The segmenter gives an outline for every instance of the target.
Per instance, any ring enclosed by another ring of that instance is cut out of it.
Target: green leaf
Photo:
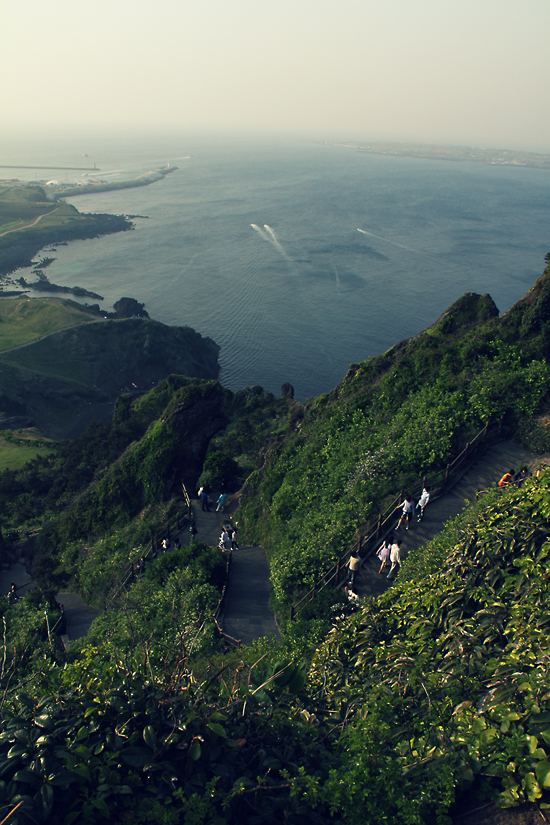
[[[135,768],[142,769],[153,760],[153,753],[148,749],[136,746],[132,746],[124,749],[121,752],[121,759],[128,765]]]
[[[226,738],[226,733],[223,727],[219,724],[211,722],[207,726],[207,728],[214,732],[216,734],[221,737]]]
[[[143,738],[148,747],[154,751],[159,747],[159,743],[153,726],[149,725],[144,728],[143,733]]]
[[[23,782],[25,783],[36,784],[40,782],[40,775],[28,769],[23,769],[16,772],[13,777],[13,780],[17,782]]]
[[[107,805],[104,800],[100,799],[92,799],[91,802],[92,805],[101,812],[106,819],[110,819],[111,817],[110,811]]]
[[[44,714],[39,716],[34,719],[34,724],[41,728],[51,728],[53,725],[53,720],[49,714]]]
[[[535,771],[537,779],[540,785],[544,788],[550,788],[550,761],[544,760],[537,763],[535,767]]]
[[[83,778],[88,781],[90,781],[91,777],[90,771],[87,765],[83,763],[79,763],[70,768],[71,772]]]
[[[54,798],[54,792],[52,786],[49,784],[43,784],[40,790],[40,795],[42,803],[42,813],[44,820],[47,820],[50,815],[53,804]]]
[[[199,759],[201,755],[201,746],[199,740],[195,739],[192,744],[189,753],[191,759],[195,761]]]

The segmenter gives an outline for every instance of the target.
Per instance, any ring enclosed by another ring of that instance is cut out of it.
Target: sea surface
[[[221,381],[232,390],[257,383],[279,396],[282,383],[291,382],[300,401],[330,390],[344,377],[350,363],[363,360],[424,329],[466,291],[491,294],[502,313],[523,295],[544,269],[544,256],[550,249],[550,171],[382,156],[307,140],[194,137],[91,137],[1,139],[0,163],[83,166],[96,164],[112,180],[172,163],[179,169],[151,186],[69,198],[80,211],[136,214],[134,231],[57,247],[47,274],[52,283],[80,286],[103,295],[106,310],[122,295],[142,301],[151,317],[167,324],[188,325],[220,344]],[[78,180],[83,172],[0,170],[1,177]]]

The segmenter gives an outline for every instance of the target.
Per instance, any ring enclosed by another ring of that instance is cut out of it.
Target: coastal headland
[[[62,244],[74,239],[87,239],[118,232],[132,230],[134,226],[127,216],[118,215],[82,213],[59,198],[143,186],[163,180],[166,175],[177,170],[176,166],[166,166],[129,179],[115,181],[102,179],[100,171],[89,176],[85,184],[44,182],[31,183],[14,180],[0,182],[0,277],[4,282],[4,288],[12,286],[7,276],[19,268],[32,266],[33,260],[42,248],[54,244]]]
[[[141,395],[172,374],[207,379],[217,378],[219,373],[219,346],[209,338],[205,338],[190,327],[171,327],[144,317],[126,317],[111,312],[107,318],[97,307],[89,307],[59,298],[29,298],[22,296],[15,299],[0,299],[0,424],[1,428],[35,427],[44,435],[51,438],[66,438],[81,432],[93,419],[108,420],[112,415],[114,402],[122,394]],[[116,305],[123,314],[129,299],[122,299]]]
[[[25,292],[68,293],[102,302],[102,296],[78,286],[61,286],[50,283],[44,271],[54,258],[46,257],[36,260],[37,253],[46,246],[50,250],[73,239],[85,239],[132,229],[134,224],[124,215],[84,214],[62,200],[56,200],[61,196],[146,185],[161,180],[177,167],[166,167],[130,180],[116,182],[95,180],[81,186],[50,186],[12,181],[0,188],[0,355],[0,423],[4,428],[35,427],[47,437],[65,438],[80,432],[94,419],[107,420],[112,416],[114,402],[123,393],[140,395],[171,374],[207,379],[217,378],[219,373],[219,345],[188,327],[170,327],[150,319],[142,304],[132,298],[120,298],[111,313],[101,309],[98,303],[89,306],[58,298],[28,298]],[[10,278],[11,273],[22,267],[32,267],[31,278]]]

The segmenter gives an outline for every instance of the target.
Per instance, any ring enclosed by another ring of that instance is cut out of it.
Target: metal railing
[[[360,530],[356,539],[348,549],[296,604],[290,607],[290,619],[293,620],[301,608],[312,601],[329,585],[338,586],[340,575],[352,553],[365,558],[374,552],[376,544],[384,534],[388,532],[396,519],[396,509],[403,500],[405,491],[401,490],[376,520],[371,521]],[[496,435],[498,440],[501,436],[504,418],[503,414],[497,422],[487,421],[485,426],[447,466],[430,476],[424,476],[422,480],[409,488],[412,496],[416,499],[426,484],[430,486],[437,497],[447,491],[453,475],[478,452],[480,446],[490,436]]]
[[[170,540],[173,535],[177,535],[186,525],[191,523],[192,517],[192,513],[191,502],[185,486],[182,481],[182,490],[186,513],[178,513],[163,527],[161,531],[153,536],[151,540],[145,547],[140,557],[145,561],[155,558],[159,554],[163,539]],[[136,571],[136,561],[132,561],[125,567],[121,577],[105,600],[105,609],[114,607],[117,598],[128,586],[135,579]]]
[[[221,594],[216,609],[212,615],[213,620],[217,631],[220,637],[224,639],[231,646],[236,647],[241,643],[242,639],[236,639],[225,632],[219,620],[223,605],[226,597],[231,568],[232,553],[230,552],[227,559],[225,579]]]

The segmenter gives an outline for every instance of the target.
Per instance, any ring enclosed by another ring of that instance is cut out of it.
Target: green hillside
[[[15,185],[0,187],[0,276],[4,276],[20,267],[30,266],[33,258],[42,248],[51,243],[61,243],[78,238],[91,238],[110,233],[133,229],[132,223],[122,216],[95,214],[83,214],[70,204],[49,200],[44,189],[37,185]]]
[[[23,296],[15,300],[11,299],[0,299],[0,351],[23,345],[37,338],[65,328],[96,320],[98,319],[83,307],[73,302],[55,298],[29,300]]]
[[[4,418],[3,428],[34,425],[49,437],[62,438],[80,431],[93,419],[105,420],[111,417],[115,400],[125,392],[142,393],[172,373],[182,374],[204,378],[217,377],[219,370],[218,359],[219,347],[210,338],[204,338],[189,327],[170,327],[145,318],[131,318],[116,320],[97,320],[97,315],[86,316],[75,311],[73,320],[70,302],[48,301],[23,301],[17,314],[14,310],[7,323],[15,322],[18,315],[25,326],[27,318],[23,311],[30,304],[28,332],[55,327],[56,319],[62,324],[67,317],[74,322],[16,348],[0,352],[0,417]],[[92,318],[96,323],[79,323]],[[56,307],[57,303],[63,303],[58,313]],[[41,306],[33,312],[35,303]],[[13,303],[19,307],[19,299]]]
[[[0,802],[10,811],[21,802],[11,821],[60,823],[109,821],[256,825],[261,822],[442,825],[464,810],[491,803],[504,808],[528,803],[539,816],[550,803],[550,660],[547,605],[550,576],[550,470],[516,488],[490,491],[427,546],[409,555],[393,588],[350,614],[340,591],[329,590],[293,623],[287,609],[349,545],[359,528],[381,511],[396,493],[446,465],[487,421],[503,418],[506,434],[541,452],[550,446],[547,430],[550,340],[550,267],[522,300],[500,319],[490,296],[464,295],[427,331],[351,368],[338,388],[304,406],[254,387],[231,393],[215,381],[173,375],[140,398],[120,397],[111,423],[99,424],[22,468],[0,473],[0,505],[4,530],[42,528],[37,543],[26,546],[42,586],[29,598],[1,606],[5,624],[0,731]],[[114,604],[107,597],[156,531],[181,508],[181,480],[193,491],[199,484],[240,490],[239,526],[243,542],[261,542],[267,551],[283,641],[278,647],[266,640],[237,651],[226,650],[210,619],[225,577],[218,554],[198,542],[158,557]],[[111,605],[96,621],[88,638],[63,652],[44,632],[44,609],[55,611],[50,592],[69,586],[99,606]]]

